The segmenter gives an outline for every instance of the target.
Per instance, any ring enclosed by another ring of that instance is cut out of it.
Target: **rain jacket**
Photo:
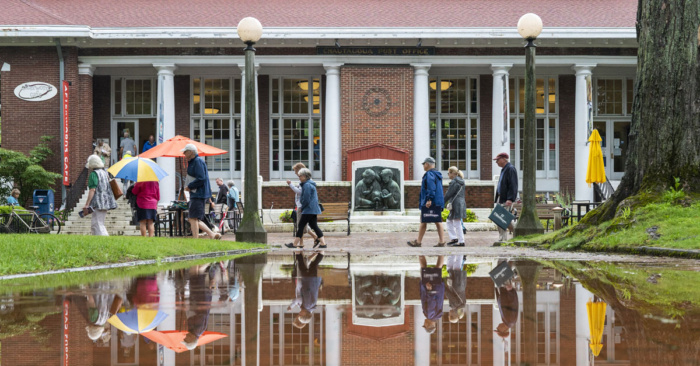
[[[452,209],[449,214],[448,219],[452,220],[455,219],[464,219],[466,216],[465,189],[465,182],[460,176],[456,176],[450,183],[444,197],[444,199],[447,203],[452,202]]]
[[[496,203],[504,204],[508,200],[516,202],[518,191],[518,180],[516,168],[509,161],[502,169],[497,189],[497,194],[495,198]]]
[[[422,180],[420,195],[420,207],[425,207],[426,201],[432,201],[431,206],[436,206],[443,207],[445,206],[442,183],[442,173],[434,169],[433,169],[426,172],[425,173]]]
[[[204,199],[211,198],[212,195],[207,167],[204,159],[195,154],[195,157],[188,162],[187,175],[195,179],[188,184],[190,191],[190,198],[202,198]]]
[[[316,183],[311,179],[310,179],[305,182],[301,183],[302,192],[300,200],[301,204],[301,214],[321,215],[316,187]]]

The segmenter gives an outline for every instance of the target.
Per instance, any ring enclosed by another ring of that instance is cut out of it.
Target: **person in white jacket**
[[[285,181],[289,186],[295,193],[296,217],[296,221],[298,225],[301,217],[301,196],[302,190],[300,182],[294,183],[289,180]],[[320,242],[318,237],[313,231],[309,229],[308,224],[304,229],[304,233],[308,234],[314,238],[314,248],[318,246]],[[299,162],[293,166],[294,173],[298,175],[298,173],[302,168],[306,168],[304,164]]]

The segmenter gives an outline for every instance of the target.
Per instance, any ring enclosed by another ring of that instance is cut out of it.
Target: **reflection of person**
[[[445,286],[442,280],[442,267],[444,260],[444,256],[438,256],[436,267],[428,267],[425,256],[419,256],[421,271],[420,294],[422,307],[425,318],[423,328],[430,334],[434,333],[437,327],[437,319],[442,318],[445,290]]]
[[[210,314],[212,298],[212,290],[207,281],[207,277],[212,277],[215,267],[214,263],[208,268],[205,266],[197,266],[191,267],[189,271],[190,283],[189,308],[187,312],[187,333],[184,339],[181,343],[189,350],[196,348],[199,339],[207,328],[209,314]]]
[[[99,282],[88,285],[85,295],[80,295],[69,293],[69,297],[88,324],[85,329],[89,338],[94,342],[101,341],[105,342],[109,340],[109,325],[108,320],[112,315],[116,314],[122,305],[123,301],[123,290],[119,284],[115,282]]]
[[[316,253],[309,258],[312,261],[307,265],[305,256],[300,252],[296,252],[295,256],[297,276],[296,281],[296,298],[288,308],[288,311],[300,306],[300,312],[292,323],[296,328],[301,329],[305,327],[311,320],[317,304],[319,290],[322,284],[322,278],[318,276],[318,267],[324,256],[322,252]]]
[[[93,153],[101,157],[106,166],[109,166],[110,164],[111,149],[109,145],[101,139],[98,139],[95,147]]]
[[[20,193],[21,193],[19,189],[15,188],[11,190],[11,194],[6,200],[8,205],[11,206],[19,206],[18,197],[19,199]]]
[[[518,190],[518,180],[516,168],[508,162],[509,156],[507,153],[503,152],[497,155],[493,160],[495,160],[498,166],[502,168],[497,185],[495,200],[495,204],[500,204],[506,207],[511,212],[513,208],[512,204],[516,201]],[[499,241],[503,241],[507,240],[507,231],[498,227],[499,233]],[[511,232],[513,231],[512,221],[508,227]]]
[[[504,338],[510,336],[510,329],[516,325],[519,312],[519,303],[517,291],[513,286],[512,281],[509,280],[500,287],[496,288],[496,297],[499,308],[502,321],[497,327],[495,331],[497,335]]]
[[[92,214],[91,231],[91,235],[109,236],[104,223],[108,210],[112,210],[117,208],[117,204],[110,186],[108,174],[104,168],[104,164],[98,155],[90,155],[87,161],[86,168],[90,170],[88,181],[89,194],[83,210],[85,216],[89,214],[88,208],[95,210]]]
[[[362,178],[355,187],[355,208],[372,208],[376,207],[377,203],[381,201],[381,196],[382,188],[377,179],[376,173],[372,169],[368,168],[363,171]]]
[[[134,140],[130,138],[129,132],[128,130],[124,130],[123,136],[124,136],[120,143],[119,156],[120,160],[124,158],[123,153],[124,155],[124,152],[128,151],[135,155],[138,154],[136,147],[136,144]]]
[[[451,180],[443,200],[451,203],[451,209],[447,219],[447,230],[451,240],[446,245],[465,246],[464,234],[462,230],[461,224],[466,215],[465,192],[465,184],[463,178],[463,173],[457,167],[453,166],[448,169],[448,176]]]
[[[319,248],[326,248],[326,244],[323,233],[318,226],[317,221],[317,215],[321,214],[316,187],[316,183],[311,178],[311,171],[305,167],[299,170],[299,176],[301,183],[302,192],[300,200],[301,206],[301,218],[299,222],[294,242],[285,245],[290,248],[303,248],[303,239],[304,227],[308,224],[310,228],[314,231],[317,236],[320,243]]]
[[[396,209],[400,208],[401,191],[399,185],[393,179],[393,173],[391,169],[383,169],[380,173],[382,184],[382,193],[381,197],[384,203],[384,206],[389,209]]]
[[[187,172],[189,182],[185,188],[190,194],[189,213],[188,220],[190,224],[192,233],[194,238],[198,238],[200,229],[207,233],[208,236],[213,239],[220,239],[222,235],[212,232],[204,222],[205,208],[205,203],[211,196],[211,191],[207,166],[203,158],[199,157],[197,147],[193,144],[187,144],[182,150],[188,163]]]
[[[448,277],[446,280],[446,288],[445,292],[449,302],[450,307],[449,316],[449,321],[452,323],[456,323],[465,316],[466,294],[467,275],[463,268],[464,262],[464,255],[453,255],[448,257],[446,265],[447,264]]]
[[[298,185],[293,183],[289,180],[285,181],[295,194],[296,216],[297,226],[301,219],[301,192],[302,194],[301,181]],[[317,235],[312,231],[310,230],[308,224],[304,228],[304,233],[311,235],[314,240],[314,247],[318,246],[320,242]],[[303,163],[299,162],[293,166],[294,173],[298,176],[301,169],[306,168]]]
[[[160,198],[159,186],[158,182],[151,181],[149,182],[137,182],[132,189],[132,194],[136,195],[137,216],[140,226],[140,231],[142,236],[154,237],[154,224],[157,213],[157,205]]]
[[[427,223],[436,223],[439,241],[436,246],[440,247],[445,246],[441,212],[444,205],[444,199],[441,173],[435,169],[435,158],[429,157],[423,161],[423,167],[426,173],[423,175],[420,194],[419,206],[421,210],[421,223],[417,240],[410,241],[406,244],[413,247],[420,247],[427,228]]]

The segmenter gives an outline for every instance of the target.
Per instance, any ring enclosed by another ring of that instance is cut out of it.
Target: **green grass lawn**
[[[30,273],[103,264],[125,262],[137,260],[158,260],[166,257],[244,249],[259,248],[263,245],[255,244],[213,240],[184,238],[154,238],[115,236],[110,237],[63,235],[19,234],[2,234],[0,238],[0,275]]]

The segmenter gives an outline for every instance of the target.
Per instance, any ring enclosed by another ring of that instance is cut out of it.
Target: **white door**
[[[138,120],[113,120],[112,124],[111,139],[113,143],[111,147],[112,149],[112,164],[118,161],[120,157],[118,154],[121,142],[124,138],[124,132],[128,130],[131,138],[138,144],[139,138],[139,133],[138,129],[139,125]],[[136,147],[140,150],[139,146]]]

